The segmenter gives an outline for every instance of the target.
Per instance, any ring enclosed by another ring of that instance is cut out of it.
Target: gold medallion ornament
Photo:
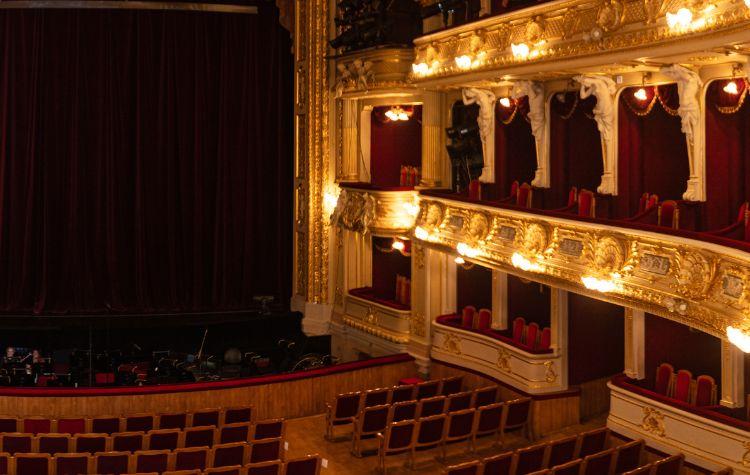
[[[475,243],[484,240],[489,232],[489,218],[483,213],[473,213],[469,218],[466,231],[471,243]]]
[[[691,251],[686,249],[682,249],[676,253],[674,270],[676,283],[676,290],[686,297],[693,299],[703,299],[707,297],[708,291],[712,284],[716,274],[716,263],[714,259],[708,259],[700,253]]]
[[[606,0],[600,7],[597,13],[597,25],[606,32],[617,30],[622,24],[624,13],[624,8],[622,2],[619,0]]]
[[[510,366],[511,353],[504,348],[498,348],[497,367],[502,371],[509,373],[511,372],[511,364]]]
[[[446,333],[444,336],[443,345],[443,349],[447,352],[451,353],[459,357],[462,354],[461,349],[461,339],[456,335],[452,333]]]
[[[664,423],[664,416],[659,410],[644,405],[643,410],[643,417],[641,425],[641,428],[647,432],[659,437],[665,437],[666,433]]]
[[[523,225],[522,242],[521,246],[529,256],[535,256],[543,253],[546,249],[549,243],[549,231],[547,226],[541,223],[529,223],[524,226]]]

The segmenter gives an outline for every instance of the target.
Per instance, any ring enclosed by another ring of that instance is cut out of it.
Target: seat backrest
[[[71,437],[67,434],[55,434],[52,433],[48,434],[40,434],[37,438],[37,451],[40,453],[44,453],[52,455],[59,453],[67,453],[70,449],[70,445]]]
[[[132,432],[134,431],[147,432],[150,430],[154,429],[154,414],[138,414],[136,415],[131,415],[126,417],[124,421],[124,431]]]
[[[549,442],[550,449],[548,455],[548,461],[547,465],[550,467],[554,467],[571,461],[575,458],[578,439],[578,437],[574,435]]]
[[[120,418],[115,416],[101,416],[99,417],[95,417],[91,419],[91,432],[98,433],[103,433],[111,435],[116,432],[120,432]]]
[[[89,461],[93,458],[88,454],[75,453],[63,454],[62,453],[56,455],[53,459],[53,463],[55,467],[55,473],[58,475],[76,475],[84,473],[89,473]]]
[[[662,395],[669,395],[670,391],[670,388],[674,374],[674,370],[673,366],[667,363],[661,363],[657,368],[656,372],[655,383],[655,392]]]
[[[111,449],[114,451],[126,451],[133,452],[141,450],[144,448],[144,434],[140,432],[122,432],[118,433],[112,434],[111,438],[112,444]]]
[[[322,461],[320,455],[315,454],[288,460],[285,464],[285,475],[315,475],[319,474]]]
[[[409,448],[412,443],[415,431],[416,423],[413,419],[391,423],[386,430],[385,449],[391,451]]]
[[[650,475],[653,464],[649,463],[624,473],[621,475]]]
[[[448,439],[458,439],[471,436],[473,430],[476,413],[476,409],[465,409],[449,413],[448,416],[446,434]]]
[[[200,426],[218,426],[220,422],[220,410],[215,408],[207,408],[192,413],[192,420],[191,424],[193,427]]]
[[[578,192],[577,187],[573,186],[570,190],[569,192],[568,199],[566,207],[570,207],[574,205],[577,202],[578,198]]]
[[[680,454],[676,454],[657,461],[653,463],[653,468],[651,473],[654,475],[677,475],[681,474],[684,460],[684,455]]]
[[[174,466],[175,470],[186,470],[197,469],[204,470],[208,465],[208,459],[209,451],[207,447],[195,447],[191,448],[182,448],[174,450]]]
[[[512,338],[514,342],[520,343],[522,342],[526,325],[526,320],[522,317],[517,317],[513,320],[512,329]]]
[[[180,430],[178,429],[157,429],[148,432],[145,442],[145,447],[150,450],[160,450],[164,449],[169,450],[174,450],[179,446]]]
[[[282,438],[276,438],[272,439],[265,439],[254,441],[250,444],[250,455],[249,462],[254,463],[279,459],[281,454],[281,446],[283,442]]]
[[[56,433],[65,433],[73,435],[86,432],[86,422],[85,418],[65,418],[56,420]]]
[[[468,195],[469,199],[476,200],[481,200],[481,185],[480,181],[476,179],[472,179],[469,183],[468,188]]]
[[[617,447],[617,452],[615,473],[619,474],[637,468],[641,465],[645,446],[644,442],[641,438],[640,440],[635,440]]]
[[[448,396],[447,411],[452,412],[456,411],[470,408],[472,403],[473,393],[472,391],[466,391],[453,394]]]
[[[515,179],[511,184],[509,196],[515,200],[517,196],[519,186],[519,182]]]
[[[519,188],[517,194],[516,205],[521,207],[525,207],[527,208],[531,207],[532,199],[532,190],[531,186],[527,183],[523,183]]]
[[[444,473],[448,475],[477,475],[481,473],[482,466],[479,461],[471,461],[447,467]]]
[[[419,401],[418,414],[418,418],[427,417],[444,413],[446,405],[447,398],[444,396],[434,396]]]
[[[506,452],[482,459],[484,469],[484,473],[488,475],[511,475],[512,465],[513,467],[514,453],[512,452]]]
[[[240,423],[245,423],[252,422],[253,418],[253,406],[243,406],[241,407],[233,407],[224,409],[224,415],[223,422],[226,426],[226,424]]]
[[[583,189],[579,194],[578,199],[578,216],[588,217],[595,218],[596,205],[596,201],[594,193],[588,190]]]
[[[157,415],[158,421],[158,425],[159,429],[184,429],[187,425],[187,414],[182,412],[176,413],[165,413]]]
[[[274,419],[267,419],[254,423],[253,439],[262,439],[280,437],[284,437],[286,424],[285,419],[281,418]]]
[[[215,426],[199,426],[197,427],[192,427],[186,428],[183,432],[184,447],[194,447],[205,446],[209,447],[213,446],[215,438]]]
[[[644,211],[646,211],[655,207],[659,204],[659,196],[656,194],[651,194],[649,197]]]
[[[52,420],[45,418],[27,418],[23,420],[23,431],[26,433],[30,433],[36,435],[40,433],[48,433],[52,432]]]
[[[219,475],[242,475],[243,471],[241,466],[231,466],[227,467],[223,467],[209,468],[202,473],[206,474]]]
[[[508,401],[505,405],[503,419],[503,425],[505,429],[511,429],[523,426],[528,422],[531,408],[531,398],[526,397]]]
[[[0,416],[0,433],[8,433],[17,432],[19,427],[18,421],[15,417],[5,416]]]
[[[645,211],[649,198],[649,194],[650,193],[646,192],[640,196],[638,204],[638,213],[641,213]]]
[[[746,221],[747,217],[748,206],[748,202],[746,200],[740,207],[738,211],[738,214],[736,222],[740,223],[744,223]]]
[[[383,405],[389,403],[389,389],[385,388],[380,388],[376,389],[367,390],[364,394],[363,401],[363,407],[369,407]]]
[[[391,391],[391,403],[393,404],[406,401],[410,401],[415,399],[416,389],[416,385],[400,385],[395,387]]]
[[[658,212],[658,225],[675,229],[679,229],[679,207],[676,201],[672,200],[665,200],[659,205]]]
[[[498,395],[498,387],[495,385],[476,389],[474,392],[473,405],[476,408],[487,405],[496,403]]]
[[[46,475],[52,473],[52,465],[51,456],[48,454],[17,454],[15,457],[15,471],[16,475]]]
[[[282,463],[279,461],[269,461],[265,462],[253,463],[244,466],[247,471],[247,475],[278,475],[282,473]]]
[[[476,329],[482,331],[491,329],[492,315],[491,310],[487,309],[480,309],[477,320]]]
[[[382,405],[378,406],[370,407],[364,409],[359,418],[358,430],[363,434],[369,434],[378,432],[384,430],[387,425],[390,408],[388,405]]]
[[[246,442],[250,439],[251,429],[251,424],[246,422],[239,422],[224,425],[218,429],[219,433],[217,443],[224,444],[234,442]]]
[[[505,411],[505,402],[500,402],[477,407],[477,411],[475,431],[478,434],[484,434],[498,431],[501,426],[503,415]]]
[[[544,327],[541,332],[539,339],[538,349],[542,350],[546,350],[550,349],[551,345],[551,327]]]
[[[611,473],[614,461],[614,456],[616,452],[614,448],[606,450],[584,457],[583,468],[580,475],[602,475]]]
[[[390,411],[389,420],[395,423],[396,422],[413,419],[416,417],[417,405],[417,401],[403,401],[391,405]]]
[[[461,392],[463,387],[463,376],[454,376],[452,377],[443,378],[440,385],[439,392],[440,395],[448,396],[457,393]]]
[[[359,410],[362,396],[360,392],[351,392],[337,395],[335,403],[334,415],[334,419],[347,418],[355,417]]]
[[[677,373],[674,385],[673,398],[683,402],[689,402],[691,392],[692,374],[689,370],[681,369]]]
[[[73,437],[73,449],[79,453],[89,453],[93,454],[98,452],[102,452],[106,451],[107,439],[108,435],[106,434],[86,433],[88,434],[78,434]]]
[[[243,442],[233,442],[235,443],[219,444],[212,448],[211,453],[211,466],[216,467],[243,465],[247,462],[247,451],[248,445]]]
[[[543,443],[519,449],[515,452],[514,459],[515,474],[526,474],[543,469],[547,454],[549,444]]]
[[[134,454],[135,458],[135,466],[134,468],[136,472],[152,472],[161,473],[167,470],[169,463],[170,451],[166,450],[155,450],[153,451],[139,451]]]
[[[94,469],[96,474],[105,474],[116,475],[127,474],[129,469],[129,462],[130,452],[101,452],[94,455]]]
[[[438,394],[440,387],[440,380],[431,380],[429,381],[425,381],[417,384],[417,391],[416,396],[418,400],[435,396]]]
[[[417,424],[417,434],[415,444],[415,446],[419,446],[434,445],[438,443],[442,440],[446,421],[446,416],[443,414],[422,418],[420,418]]]
[[[585,458],[586,456],[595,454],[604,450],[606,446],[610,430],[604,426],[603,428],[594,429],[580,434],[580,440],[576,456],[580,458]]]
[[[526,333],[525,344],[530,348],[535,349],[538,343],[539,327],[536,322],[533,322],[528,325],[526,329]]]
[[[9,433],[2,435],[2,451],[13,455],[17,453],[28,453],[32,451],[32,445],[33,435],[24,433]]]
[[[462,309],[462,313],[461,324],[462,326],[467,328],[472,326],[476,309],[474,306],[466,306]]]
[[[707,406],[716,404],[716,399],[717,387],[714,378],[708,375],[701,375],[696,378],[695,391],[695,396],[694,401],[696,406]]]
[[[555,475],[579,475],[581,469],[582,461],[581,459],[576,459],[566,463],[552,467],[551,473]]]

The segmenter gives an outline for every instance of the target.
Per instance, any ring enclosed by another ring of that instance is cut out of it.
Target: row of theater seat
[[[228,424],[218,428],[214,426],[203,426],[180,429],[158,429],[147,432],[122,432],[109,435],[102,433],[83,433],[74,435],[50,433],[44,434],[4,433],[0,434],[0,451],[12,454],[21,453],[45,453],[53,455],[58,453],[79,452],[92,453],[106,451],[171,450],[182,448],[196,447],[235,442],[246,442],[285,437],[285,423],[284,419],[271,419],[252,423],[238,423]]]
[[[531,398],[520,398],[520,399],[446,413],[388,422],[384,428],[371,427],[367,434],[377,433],[379,444],[378,448],[379,466],[383,472],[385,468],[385,458],[390,455],[395,455],[409,452],[410,466],[413,466],[416,450],[440,447],[444,458],[446,444],[467,441],[469,451],[474,451],[478,437],[495,435],[502,446],[505,432],[521,429],[527,438],[533,439],[530,423]]]
[[[691,372],[685,369],[681,369],[675,373],[673,366],[667,363],[662,363],[657,368],[655,379],[654,391],[659,394],[675,399],[679,401],[697,406],[711,406],[716,404],[717,398],[717,386],[713,377],[706,375],[701,375],[694,379]]]
[[[517,317],[513,320],[512,327],[512,338],[515,344],[523,348],[527,348],[533,350],[548,350],[551,346],[551,327],[545,327],[540,330],[539,325],[535,322],[527,323],[523,317]]]
[[[32,417],[20,418],[9,416],[0,416],[0,432],[54,433],[62,433],[73,434],[90,432],[111,434],[117,432],[124,432],[137,431],[144,432],[154,429],[180,429],[197,426],[218,426],[240,422],[252,422],[254,418],[254,406],[248,406],[225,408],[208,408],[190,412],[158,413],[160,414],[141,413],[117,416],[113,415],[107,415],[88,417],[68,417],[60,418]]]
[[[331,439],[333,435],[333,427],[353,423],[358,414],[368,407],[407,401],[419,400],[440,395],[445,396],[461,392],[463,385],[463,377],[450,377],[446,378],[426,381],[415,379],[408,379],[401,382],[409,383],[386,388],[377,388],[340,394],[330,403],[326,403],[326,438]]]
[[[161,450],[138,451],[134,453],[119,451],[100,452],[93,455],[82,453],[58,454],[54,456],[47,454],[17,454],[13,456],[6,453],[0,453],[0,474],[19,475],[38,475],[53,474],[57,475],[96,474],[161,473],[171,471],[202,471],[213,468],[249,466],[253,468],[278,467],[284,462],[284,440],[279,438],[247,443],[242,442],[216,445],[212,448],[200,447],[171,451]],[[294,474],[317,474],[319,463],[317,455],[289,461],[293,467],[299,465]],[[265,470],[254,470],[250,473],[273,473],[270,468]],[[300,471],[306,466],[306,471]]]

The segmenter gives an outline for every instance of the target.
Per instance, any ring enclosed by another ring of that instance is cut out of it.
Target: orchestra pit
[[[750,49],[750,0],[2,0],[0,15],[0,475],[408,475],[667,475],[750,474]]]

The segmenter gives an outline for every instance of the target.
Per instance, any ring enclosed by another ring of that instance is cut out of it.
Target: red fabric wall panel
[[[622,372],[624,361],[624,307],[597,300],[573,293],[568,293],[569,324],[568,335],[569,359],[569,384],[573,385],[616,374]]]
[[[394,122],[383,120],[385,111],[389,110],[390,106],[375,107],[371,116],[371,142],[370,146],[371,172],[371,183],[378,187],[399,187],[400,168],[402,165],[421,166],[421,105],[416,105],[411,120]]]
[[[492,309],[492,273],[491,269],[477,265],[469,269],[465,269],[458,264],[456,273],[457,293],[456,302],[458,311],[469,305],[475,306],[477,310],[484,308]]]
[[[707,374],[714,378],[720,386],[721,368],[721,341],[717,338],[679,323],[647,313],[645,317],[645,344],[646,374],[648,382],[653,383],[657,366],[664,362],[672,364],[677,372],[680,368],[692,371],[694,378],[701,374]]]
[[[681,199],[689,174],[689,168],[686,139],[681,130],[681,122],[679,117],[668,114],[657,99],[648,115],[639,116],[626,103],[638,88],[628,88],[621,93],[619,105],[618,127],[619,131],[618,150],[619,154],[618,167],[618,179],[617,216],[626,217],[637,214],[639,197],[645,192],[656,193],[662,201],[668,199]],[[675,85],[659,87],[665,96],[676,95]]]
[[[373,240],[372,283],[373,291],[376,297],[391,300],[395,299],[396,285],[396,276],[400,275],[411,278],[411,258],[403,255],[399,251],[388,252],[384,252],[377,249],[391,250],[392,238],[378,237],[374,235]]]
[[[722,90],[726,81],[716,81],[709,84],[706,101],[706,179],[707,197],[709,206],[704,207],[706,229],[718,229],[735,221],[740,204],[748,199],[750,187],[750,107],[746,102],[735,114],[723,114],[717,108],[717,103],[727,95]]]
[[[513,275],[508,275],[508,313],[509,325],[517,317],[524,317],[527,323],[536,322],[542,328],[550,325],[550,290],[548,286],[530,281],[525,281]]]

